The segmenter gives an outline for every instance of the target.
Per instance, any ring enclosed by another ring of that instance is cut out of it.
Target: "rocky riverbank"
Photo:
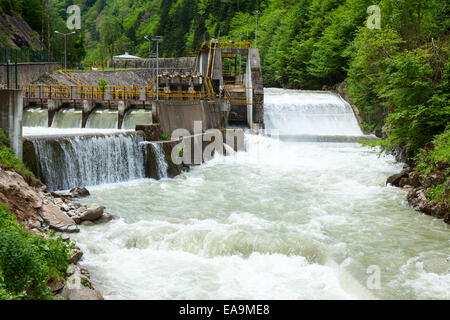
[[[46,238],[61,236],[63,241],[67,242],[70,249],[70,266],[66,272],[66,276],[63,280],[47,284],[57,298],[72,300],[103,300],[103,297],[90,279],[89,272],[79,264],[83,256],[81,249],[71,242],[69,234],[80,232],[78,225],[94,225],[109,222],[117,217],[104,212],[104,207],[98,205],[86,206],[81,204],[76,200],[80,197],[89,195],[88,191],[83,188],[72,189],[69,195],[61,195],[47,192],[46,186],[34,179],[26,181],[24,177],[14,171],[10,171],[0,168],[0,202],[5,203],[16,216],[19,223],[23,223],[33,235]]]
[[[428,175],[420,175],[418,171],[406,164],[401,172],[388,178],[386,183],[401,188],[407,192],[407,201],[410,206],[416,210],[439,219],[443,219],[448,224],[450,224],[450,204],[449,200],[450,188],[450,180],[447,181],[448,175],[444,170],[437,170]],[[429,200],[426,193],[431,189],[445,182],[446,180],[447,182],[445,188],[445,198],[443,202],[438,202]]]

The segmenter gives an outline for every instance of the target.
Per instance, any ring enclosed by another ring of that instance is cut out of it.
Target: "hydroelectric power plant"
[[[182,71],[171,70],[158,76],[158,90],[149,70],[134,71],[133,77],[151,79],[141,87],[110,86],[105,88],[81,83],[89,80],[82,74],[69,76],[79,84],[65,85],[36,84],[24,86],[24,161],[51,190],[64,194],[70,188],[86,186],[92,195],[81,200],[85,204],[99,203],[121,218],[106,224],[81,227],[81,232],[71,236],[84,252],[82,264],[88,268],[93,280],[107,299],[420,299],[449,298],[450,281],[448,272],[449,238],[447,226],[444,222],[417,213],[404,203],[404,191],[385,185],[386,178],[403,168],[394,158],[358,144],[359,140],[375,138],[363,134],[351,105],[335,93],[262,88],[258,50],[212,41],[203,47],[196,59],[187,59]],[[181,141],[169,139],[172,130],[184,128],[195,146],[195,124],[199,120],[201,133],[214,128],[226,133],[244,132],[242,146],[237,145],[227,156],[216,153],[212,160],[192,166],[173,164],[170,155],[174,149],[178,155],[188,151],[175,149]],[[234,63],[222,63],[228,59],[235,61],[239,54],[246,56],[245,73]],[[235,67],[224,71],[225,66]]]

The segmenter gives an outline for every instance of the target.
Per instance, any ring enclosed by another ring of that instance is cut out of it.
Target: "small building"
[[[146,59],[144,59],[140,57],[131,55],[127,52],[125,54],[121,55],[114,56],[108,63],[108,67],[113,68],[138,68],[142,66],[145,60]]]

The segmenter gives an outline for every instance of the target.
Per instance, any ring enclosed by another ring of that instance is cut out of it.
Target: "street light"
[[[70,33],[62,33],[58,31],[55,31],[56,34],[60,34],[64,36],[64,46],[65,50],[64,48],[65,54],[65,69],[67,69],[67,36],[69,35],[77,33],[74,31]]]
[[[239,59],[240,57],[239,62],[239,73],[241,73],[241,66],[242,54],[239,54]],[[241,42],[241,39],[244,34],[245,33],[241,32],[239,34],[239,41]],[[239,44],[242,45],[241,43]]]
[[[151,63],[152,73],[152,78],[154,82],[155,74],[155,63],[154,59],[152,61],[151,59],[156,57],[156,53],[151,54],[151,36],[145,36],[144,39],[148,41],[149,41],[149,67],[150,65],[150,59],[152,64]],[[154,91],[154,87],[153,85],[152,91]]]
[[[259,10],[255,10],[253,13],[255,16],[256,14],[256,25],[255,40],[255,49],[257,46],[257,40],[258,24],[258,16],[261,12]]]
[[[156,90],[157,94],[156,100],[159,100],[159,41],[161,41],[163,40],[161,36],[155,36],[151,38],[152,41],[156,41],[157,52],[156,53],[156,72],[157,92]]]

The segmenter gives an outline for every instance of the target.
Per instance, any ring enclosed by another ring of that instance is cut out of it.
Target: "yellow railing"
[[[152,100],[156,98],[156,91],[154,92],[145,87],[123,86],[108,86],[104,88],[96,86],[79,86],[57,85],[28,85],[22,84],[20,86],[24,94],[24,98],[29,99],[53,99],[76,100]],[[160,99],[185,100],[200,100],[210,98],[210,92],[206,93],[199,91],[169,91],[162,87],[159,87],[159,95]]]

